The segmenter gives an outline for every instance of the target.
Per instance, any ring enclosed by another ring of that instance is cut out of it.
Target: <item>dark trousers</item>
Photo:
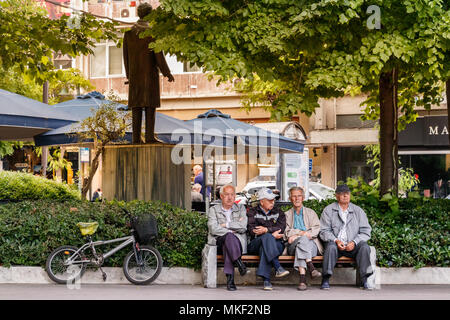
[[[260,256],[260,260],[258,269],[256,274],[266,279],[270,279],[271,272],[272,266],[276,269],[280,266],[278,259],[279,255],[281,255],[284,249],[284,245],[281,239],[277,240],[270,233],[266,233],[265,235],[259,236],[251,241],[248,246],[248,252],[251,254]]]
[[[323,265],[322,276],[331,276],[333,273],[333,271],[339,257],[343,256],[355,259],[360,273],[360,279],[363,280],[370,276],[373,272],[371,265],[370,258],[370,248],[367,243],[363,241],[359,242],[357,246],[350,252],[338,250],[336,243],[330,241],[326,245],[325,251],[323,257]]]
[[[155,109],[151,108],[133,107],[132,110],[132,130],[133,128],[132,137],[132,143],[137,144],[141,143],[142,120],[142,116],[143,110],[145,113],[145,142],[150,143],[155,141],[154,131],[155,123]]]
[[[234,274],[234,262],[241,257],[242,253],[242,246],[239,239],[232,233],[230,232],[225,235],[216,238],[216,243],[218,250],[218,254],[222,253],[224,257],[224,274]]]

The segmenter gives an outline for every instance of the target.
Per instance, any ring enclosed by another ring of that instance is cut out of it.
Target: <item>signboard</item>
[[[289,200],[289,189],[293,187],[302,187],[305,191],[306,199],[309,195],[308,185],[309,179],[309,153],[307,148],[305,148],[302,154],[297,153],[287,154],[283,154],[282,167],[282,200],[287,201]]]
[[[429,116],[427,117],[419,118],[414,122],[407,125],[405,130],[399,132],[399,146],[425,146],[429,147],[436,146],[449,146],[449,139],[448,141],[449,132],[447,116]]]
[[[89,148],[80,148],[80,162],[83,163],[89,163],[90,157]]]
[[[227,184],[231,184],[236,185],[236,166],[234,160],[228,161],[215,161],[215,168],[213,168],[213,160],[209,160],[205,161],[205,165],[204,174],[205,181],[204,182],[206,186],[213,186],[214,182],[215,182],[216,186],[222,186]],[[215,172],[215,180],[214,179],[213,172]]]

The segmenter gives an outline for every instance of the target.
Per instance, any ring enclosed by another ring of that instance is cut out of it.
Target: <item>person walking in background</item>
[[[326,245],[323,259],[322,278],[321,289],[329,290],[329,280],[333,273],[334,268],[339,257],[344,256],[356,259],[356,262],[360,270],[361,288],[367,290],[373,289],[368,286],[367,279],[373,272],[370,260],[370,248],[367,243],[371,236],[371,228],[364,210],[358,206],[350,202],[350,190],[346,184],[340,185],[335,189],[337,202],[330,204],[324,209],[320,219],[320,231],[319,235]]]
[[[286,218],[286,228],[284,234],[284,240],[288,242],[286,244],[288,255],[295,255],[294,268],[298,268],[300,275],[300,282],[297,290],[307,290],[306,277],[306,268],[309,272],[312,279],[322,276],[320,272],[316,270],[312,262],[312,258],[323,253],[323,247],[318,237],[320,229],[320,222],[318,217],[314,210],[303,206],[304,194],[304,190],[299,187],[293,187],[289,190],[290,200],[294,207],[285,212]]]
[[[208,243],[212,245],[217,245],[218,254],[223,254],[224,258],[224,270],[227,280],[227,290],[234,291],[237,289],[234,282],[234,265],[236,264],[240,273],[243,277],[247,272],[247,268],[241,259],[242,254],[247,252],[247,221],[246,208],[242,205],[234,204],[236,194],[234,185],[228,184],[220,188],[220,193],[221,203],[210,208],[208,214]]]
[[[273,207],[276,195],[268,188],[261,188],[258,192],[259,205],[251,208],[248,212],[248,224],[247,228],[251,237],[251,241],[248,246],[248,253],[261,256],[257,271],[257,275],[263,278],[264,282],[264,290],[273,290],[270,280],[272,265],[276,271],[276,277],[284,277],[290,273],[280,265],[278,258],[284,250],[283,237],[286,225],[285,215],[281,209]]]

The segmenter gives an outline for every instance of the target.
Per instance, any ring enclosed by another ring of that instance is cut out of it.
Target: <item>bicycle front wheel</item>
[[[128,281],[134,284],[139,285],[145,285],[150,283],[154,281],[159,275],[162,269],[162,265],[163,263],[162,258],[158,250],[151,246],[141,246],[139,251],[140,259],[142,263],[139,265],[136,258],[134,250],[127,254],[124,260],[123,267],[124,274]]]
[[[61,246],[53,251],[49,256],[46,262],[46,271],[49,277],[55,282],[60,284],[64,284],[71,283],[77,280],[79,280],[84,273],[86,268],[86,264],[84,263],[81,255],[76,253],[78,250],[78,248],[71,246]],[[70,263],[67,262],[70,257],[72,262]]]

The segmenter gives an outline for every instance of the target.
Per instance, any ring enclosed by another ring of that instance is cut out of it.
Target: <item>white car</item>
[[[309,196],[308,200],[311,199],[316,199],[320,201],[323,200],[336,197],[335,196],[335,191],[334,189],[317,182],[315,182],[309,181]]]

